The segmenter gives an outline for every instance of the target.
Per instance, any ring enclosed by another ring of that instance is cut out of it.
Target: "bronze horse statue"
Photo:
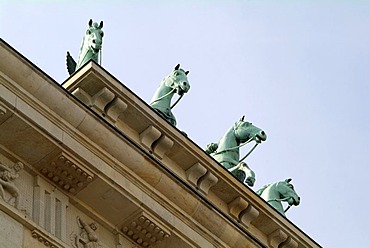
[[[230,171],[240,181],[244,183],[245,181],[249,186],[253,186],[255,181],[255,173],[249,168],[247,164],[242,161],[246,156],[240,161],[240,147],[254,140],[256,143],[256,145],[267,139],[266,133],[261,129],[244,120],[244,116],[234,124],[223,136],[218,143],[212,143],[207,146],[205,151],[209,154],[216,160],[224,167]],[[256,146],[247,154],[248,156]]]
[[[105,33],[102,31],[103,25],[103,21],[100,22],[100,24],[93,22],[91,18],[88,23],[88,28],[83,39],[79,54],[77,64],[68,51],[67,54],[66,61],[68,73],[71,75],[86,63],[91,60],[96,61],[94,62],[99,63],[99,53],[101,53],[102,43],[102,39]]]
[[[282,214],[285,215],[285,213],[290,207],[290,206],[294,205],[296,206],[300,204],[300,198],[296,192],[293,185],[290,183],[292,179],[289,178],[284,181],[273,183],[266,185],[260,189],[256,192],[262,198],[266,201],[273,207]],[[282,203],[283,201],[288,202],[289,206],[284,211]]]
[[[190,87],[187,76],[189,72],[184,70],[185,69],[180,68],[180,64],[178,64],[169,75],[164,78],[160,83],[160,85],[155,92],[151,101],[150,106],[165,119],[174,126],[176,126],[176,119],[171,110],[177,103],[181,99],[183,95],[189,91]],[[171,100],[176,92],[180,97],[171,107]]]

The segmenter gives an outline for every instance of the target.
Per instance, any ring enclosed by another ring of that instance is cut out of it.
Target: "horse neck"
[[[153,106],[164,108],[169,108],[171,103],[171,100],[175,92],[171,87],[167,86],[167,78],[161,81],[160,87],[158,87],[154,94],[150,105]],[[174,91],[171,93],[169,92]],[[166,96],[164,95],[169,94]]]
[[[279,199],[280,199],[280,194],[277,189],[273,186],[269,186],[271,187],[266,188],[262,194],[261,195],[262,198],[266,200],[266,201],[280,212],[284,212],[283,206],[281,202],[282,201],[275,201]]]
[[[82,66],[83,65],[91,59],[98,63],[98,54],[93,52],[89,46],[88,43],[87,39],[84,37],[82,45],[80,49],[79,58],[78,56],[77,68]]]
[[[234,129],[232,128],[230,128],[224,135],[220,140],[219,143],[219,149],[225,149],[234,147],[238,145],[239,145],[236,138],[234,134]]]
[[[223,151],[230,148],[237,147],[239,144],[234,134],[234,129],[232,128],[230,128],[220,140],[218,146],[217,152]],[[237,161],[239,160],[239,148],[237,148],[230,151],[228,151],[224,153],[221,154],[226,155]]]

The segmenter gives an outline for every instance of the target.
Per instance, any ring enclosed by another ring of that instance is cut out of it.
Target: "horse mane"
[[[244,121],[244,118],[241,118],[241,119],[234,123],[233,127],[232,127],[234,131],[235,136],[241,144],[242,143],[243,143],[247,141],[249,139],[242,139],[238,136],[240,136],[239,133],[239,127],[241,127],[243,123],[246,123],[246,121]]]
[[[269,186],[273,184],[271,183],[269,184],[268,184],[264,186],[260,189],[256,191],[256,195],[257,194],[261,196],[265,189],[269,187]]]
[[[241,124],[242,123],[244,122],[240,120],[239,120],[235,122],[233,126],[233,129],[236,130]]]
[[[250,139],[242,138],[241,138],[239,133],[241,132],[240,129],[237,129],[241,126],[239,125],[235,128],[234,129],[234,134],[238,142],[238,143],[242,144],[240,143],[244,143],[248,141]]]
[[[80,54],[82,52],[84,48],[86,35],[84,35],[82,41],[79,52]]]
[[[173,75],[173,72],[176,71],[183,71],[185,74],[185,70],[181,68],[176,69],[176,68],[166,76],[164,77],[160,83],[160,84],[164,83],[169,80],[173,80],[172,81],[171,87],[174,82],[176,76]],[[168,86],[170,85],[165,84]]]
[[[85,43],[86,35],[84,35],[82,41],[79,52],[78,62],[76,63],[81,63],[82,61],[81,57],[82,58],[83,58],[88,50],[90,48],[86,46],[86,41]]]

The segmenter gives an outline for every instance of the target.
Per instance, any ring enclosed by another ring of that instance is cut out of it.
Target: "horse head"
[[[164,78],[161,82],[159,86],[154,94],[150,104],[151,107],[156,111],[164,118],[173,125],[176,126],[176,119],[171,110],[181,99],[185,93],[189,91],[190,87],[187,76],[189,72],[184,70],[180,68],[180,64],[178,64],[169,75]],[[171,105],[171,99],[175,93],[179,94],[180,96],[175,103]]]
[[[176,90],[176,93],[181,96],[189,91],[190,87],[187,76],[189,72],[190,71],[186,71],[181,68],[179,63],[170,74],[168,77],[168,78],[170,81],[170,87]]]
[[[248,141],[254,140],[258,143],[262,143],[261,142],[266,140],[267,136],[265,132],[261,129],[253,125],[250,122],[244,121],[244,116],[234,124],[234,130],[235,136],[240,142],[241,143]]]
[[[249,186],[253,186],[256,180],[254,171],[249,168],[247,164],[242,161],[252,153],[258,144],[267,139],[266,133],[261,129],[244,120],[244,115],[225,133],[218,143],[212,143],[207,146],[205,150],[210,155],[224,167],[230,171],[240,182],[248,184]],[[255,139],[256,143],[254,146],[244,157],[240,159],[240,147],[247,144]]]
[[[93,22],[91,18],[88,23],[88,28],[83,38],[82,45],[79,52],[77,63],[73,58],[67,50],[66,62],[67,70],[71,76],[75,71],[81,67],[86,63],[91,60],[92,60],[98,63],[99,53],[102,47],[102,39],[105,33],[101,30],[103,26],[103,21],[100,22],[100,24]]]
[[[276,185],[276,187],[280,194],[283,200],[284,199],[288,199],[285,201],[287,201],[289,205],[294,205],[296,206],[300,204],[300,198],[294,189],[294,187],[290,182],[292,179],[289,178],[284,181],[278,182]]]
[[[300,204],[300,198],[294,189],[294,186],[290,183],[291,179],[286,179],[286,180],[275,183],[270,184],[265,186],[261,189],[256,192],[259,195],[272,206],[276,209],[281,213],[284,214],[287,210],[284,211],[282,205],[281,201],[287,201],[290,206],[294,205],[296,206]]]
[[[102,39],[104,35],[104,33],[101,29],[103,28],[103,21],[101,21],[99,25],[98,23],[92,21],[90,18],[84,39],[84,46],[87,48],[91,50],[91,52],[96,53],[96,54],[101,50],[102,44]]]

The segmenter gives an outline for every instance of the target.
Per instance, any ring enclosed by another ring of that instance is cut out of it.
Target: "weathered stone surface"
[[[22,247],[23,239],[23,225],[18,222],[8,215],[2,211],[0,209],[0,247],[3,248],[11,248]]]

